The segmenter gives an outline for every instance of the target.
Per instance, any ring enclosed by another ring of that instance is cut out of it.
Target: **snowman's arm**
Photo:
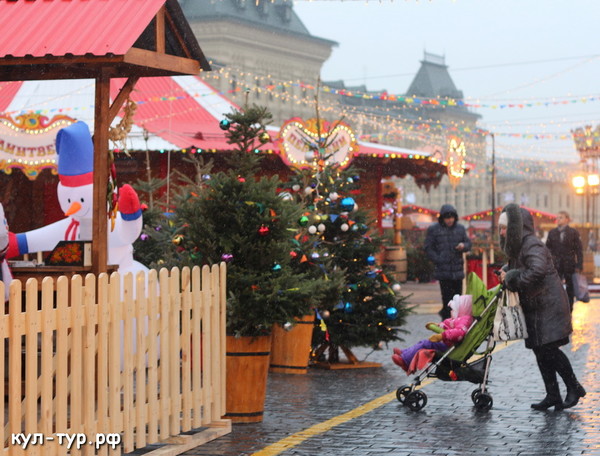
[[[57,245],[59,241],[64,240],[66,230],[70,222],[70,218],[64,219],[37,229],[22,233],[9,233],[9,248],[7,254],[7,258],[12,258],[19,255],[42,251],[51,251]]]

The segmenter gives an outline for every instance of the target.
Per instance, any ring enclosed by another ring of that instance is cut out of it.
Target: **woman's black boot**
[[[586,392],[582,385],[578,383],[575,378],[575,384],[571,385],[572,386],[567,385],[567,394],[563,404],[563,408],[570,408],[576,405],[579,401],[579,399],[585,396]]]
[[[567,390],[567,394],[563,404],[563,408],[570,408],[576,405],[579,401],[579,399],[585,396],[586,392],[582,385],[578,381],[574,373],[570,362],[567,356],[562,351],[558,351],[555,358],[556,370],[565,383]]]
[[[538,410],[546,410],[551,407],[555,407],[555,410],[562,410],[563,406],[563,403],[558,385],[556,373],[553,366],[546,362],[547,360],[540,356],[536,356],[536,358],[538,365],[546,390],[546,397],[540,402],[531,404],[531,408]]]
[[[541,402],[537,403],[531,404],[531,408],[538,410],[546,410],[551,407],[555,407],[555,410],[561,410],[564,408],[562,399],[559,395],[555,396],[547,395]]]

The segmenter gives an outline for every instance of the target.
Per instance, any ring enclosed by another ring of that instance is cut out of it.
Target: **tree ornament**
[[[299,184],[295,184],[292,186],[292,190],[296,192],[300,190],[301,186]]]
[[[378,272],[376,271],[367,271],[365,275],[369,278],[376,278],[378,274]]]
[[[312,187],[308,186],[304,189],[304,193],[307,195],[309,195],[315,190]]]
[[[224,131],[229,129],[231,125],[231,123],[228,119],[224,119],[220,121],[219,125],[220,129],[224,130]]]
[[[349,212],[353,210],[355,208],[355,204],[356,204],[353,198],[349,197],[346,197],[341,200],[340,205],[340,209],[345,212]]]
[[[283,267],[279,264],[277,263],[276,262],[272,268],[272,271],[275,272],[280,272],[282,268]]]
[[[397,318],[398,314],[398,310],[394,307],[390,307],[386,309],[386,314],[389,320],[394,320]]]
[[[291,201],[293,198],[292,194],[288,192],[283,192],[279,194],[279,198],[280,197],[285,201]]]
[[[264,225],[261,225],[261,226],[258,230],[259,235],[264,236],[268,235],[270,231],[270,228]]]
[[[238,181],[242,183],[244,183],[246,181],[244,177],[240,176],[238,176]]]
[[[259,140],[261,144],[265,144],[271,140],[270,136],[267,132],[263,132],[259,137]]]
[[[221,260],[227,263],[231,262],[233,258],[233,255],[228,253],[225,253],[221,255]]]
[[[311,258],[315,260],[319,258],[320,258],[320,254],[317,252],[315,252],[311,254]]]
[[[310,150],[309,150],[305,152],[305,160],[308,162],[313,161],[315,156],[314,151]]]
[[[290,250],[290,256],[293,260],[294,259],[298,256],[298,252],[292,250],[291,252]]]
[[[339,197],[339,196],[337,192],[333,192],[329,194],[329,199],[332,201],[336,201]]]
[[[353,307],[352,303],[348,302],[347,301],[344,305],[344,312],[347,313],[352,313],[353,311]]]
[[[289,331],[293,328],[293,324],[290,322],[286,322],[285,324],[284,322],[283,328],[285,331]]]
[[[301,216],[298,222],[300,226],[304,227],[308,224],[309,220],[310,219],[306,216]]]
[[[350,226],[346,223],[343,223],[340,227],[341,231],[345,232],[348,231],[349,227]]]
[[[370,265],[374,265],[376,260],[374,256],[373,255],[369,255],[367,258],[367,264]]]
[[[325,224],[321,223],[320,223],[317,228],[318,228],[318,231],[322,233],[323,232],[327,229],[326,228]]]
[[[392,289],[395,293],[399,293],[401,290],[401,285],[398,283],[396,283],[392,285]]]
[[[312,225],[308,227],[308,232],[311,234],[316,234],[317,231],[317,227],[314,225]]]
[[[149,239],[149,236],[147,234],[143,233],[142,235],[141,233],[140,239],[143,241],[145,241]]]
[[[323,310],[321,313],[322,318],[326,319],[330,317],[330,312],[327,310]]]
[[[157,231],[157,232],[162,230],[162,226],[159,225],[155,227],[155,231]]]
[[[177,235],[172,239],[172,243],[175,245],[180,245],[183,239],[183,236],[181,235]]]

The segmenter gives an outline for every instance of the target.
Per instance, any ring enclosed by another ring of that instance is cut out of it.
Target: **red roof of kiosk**
[[[0,57],[46,56],[83,55],[89,54],[99,56],[110,54],[121,55],[128,51],[156,14],[157,10],[164,4],[166,0],[56,0],[22,1],[5,1],[0,16],[0,27],[4,35],[13,37],[0,46]],[[128,26],[114,28],[115,21]],[[31,39],[31,33],[36,34],[36,39]]]

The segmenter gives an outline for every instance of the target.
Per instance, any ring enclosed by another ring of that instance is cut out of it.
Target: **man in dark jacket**
[[[450,310],[447,305],[456,294],[462,295],[462,282],[465,276],[464,269],[463,252],[469,251],[471,247],[471,242],[464,227],[458,223],[458,215],[456,210],[451,204],[444,204],[441,208],[437,223],[430,225],[427,231],[424,248],[426,253],[435,265],[434,278],[439,281],[442,298],[442,308],[439,313],[442,319],[450,318]]]
[[[566,289],[570,305],[572,310],[575,299],[574,285],[572,277],[574,272],[581,272],[583,263],[583,256],[581,239],[577,230],[569,226],[570,218],[568,213],[564,211],[560,211],[557,216],[557,227],[553,229],[549,232],[546,244],[552,255],[554,264],[561,278],[566,285]]]

